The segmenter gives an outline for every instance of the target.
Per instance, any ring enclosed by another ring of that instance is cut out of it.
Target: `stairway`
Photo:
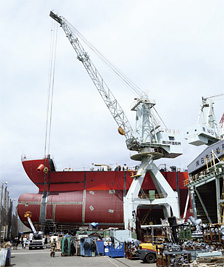
[[[56,225],[54,221],[50,219],[46,220],[45,221],[45,222],[41,224],[41,228],[46,230],[44,231],[46,232],[54,232],[56,228]]]
[[[213,223],[217,223],[217,211],[216,194],[216,190],[215,181],[212,181],[199,187],[197,187],[197,189],[207,210],[209,216],[212,222]],[[202,219],[202,223],[209,223],[208,219],[206,215],[198,197],[196,193],[195,194],[195,199],[196,203],[197,213],[198,218]]]

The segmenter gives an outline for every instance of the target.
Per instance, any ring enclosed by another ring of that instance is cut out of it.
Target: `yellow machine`
[[[140,259],[144,261],[145,262],[149,263],[153,263],[156,262],[156,246],[151,243],[141,243],[139,247],[140,248],[139,251],[139,255]]]

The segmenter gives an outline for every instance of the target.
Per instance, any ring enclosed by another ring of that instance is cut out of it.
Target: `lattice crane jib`
[[[110,112],[117,124],[119,128],[119,132],[125,136],[128,149],[136,151],[140,148],[138,148],[139,145],[137,139],[133,135],[133,131],[131,126],[122,108],[105,82],[101,76],[97,69],[92,62],[88,54],[84,49],[79,40],[74,32],[69,26],[65,19],[55,14],[51,11],[50,16],[60,24],[66,35],[66,36],[74,49],[77,55],[78,60],[83,64],[86,70],[94,84],[101,96]]]
[[[160,126],[161,124],[157,121],[156,117],[153,113],[155,102],[149,101],[147,97],[136,99],[136,102],[132,110],[136,111],[136,130],[134,132],[130,123],[122,108],[92,62],[88,54],[84,49],[79,40],[76,34],[67,21],[62,17],[57,15],[51,11],[50,16],[60,24],[77,55],[78,60],[82,63],[110,112],[118,126],[119,133],[125,136],[126,140],[126,144],[129,150],[146,153],[153,153],[156,148],[156,154],[155,159],[162,157],[166,157],[171,158],[176,157],[182,154],[181,142],[179,140],[180,137],[178,132],[167,130],[169,129],[162,130]],[[161,153],[157,153],[159,147]],[[138,155],[135,159],[140,160]]]

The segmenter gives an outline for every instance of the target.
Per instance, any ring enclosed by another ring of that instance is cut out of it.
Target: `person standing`
[[[53,240],[51,243],[51,249],[50,256],[53,257],[55,256],[56,243],[56,239],[54,237]]]

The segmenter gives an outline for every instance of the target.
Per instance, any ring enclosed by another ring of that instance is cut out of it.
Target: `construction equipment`
[[[136,128],[134,132],[123,110],[92,62],[89,56],[80,43],[73,26],[68,23],[65,18],[61,17],[51,11],[50,15],[54,20],[60,24],[77,55],[78,60],[82,63],[105,103],[117,124],[119,133],[125,136],[127,148],[132,151],[139,152],[130,158],[141,162],[140,166],[137,173],[127,194],[124,198],[124,207],[125,229],[135,229],[135,216],[138,206],[151,206],[155,205],[164,207],[165,212],[165,216],[171,216],[171,210],[175,216],[179,218],[179,207],[177,194],[171,187],[155,165],[153,161],[160,158],[174,158],[182,154],[182,151],[179,133],[178,131],[170,130],[166,128],[162,129],[162,121],[155,109],[155,102],[150,100],[146,95],[135,98],[135,103],[131,110],[136,112]],[[149,171],[158,192],[163,197],[159,199],[151,200],[146,199],[142,200],[138,196],[147,171]]]
[[[61,256],[74,256],[75,252],[75,247],[72,239],[71,238],[71,237],[66,236],[62,238],[61,252]]]
[[[208,97],[202,97],[202,104],[199,113],[197,124],[194,125],[187,130],[185,139],[188,140],[189,144],[196,145],[194,146],[206,145],[210,145],[215,143],[220,140],[221,140],[221,136],[219,132],[218,126],[215,118],[214,109],[214,103],[212,100],[212,98],[224,95],[223,93],[219,95]],[[221,120],[220,123],[221,125]]]
[[[151,243],[141,243],[139,247],[140,248],[138,252],[139,254],[140,259],[144,261],[145,262],[149,263],[153,263],[156,262],[156,245],[154,245]]]
[[[156,116],[154,108],[155,102],[149,100],[147,96],[135,98],[135,103],[131,110],[136,111],[136,127],[135,134],[123,110],[109,88],[92,62],[89,55],[84,49],[74,31],[65,18],[57,15],[51,11],[50,16],[60,24],[76,53],[79,61],[81,61],[104,101],[112,115],[118,125],[118,129],[121,134],[125,136],[128,149],[144,153],[153,153],[156,158],[162,157],[173,158],[178,156],[181,154],[180,147],[180,143],[175,137],[179,133],[166,129],[162,129],[161,126],[160,118]]]
[[[24,216],[25,217],[26,217],[33,233],[30,233],[29,236],[29,250],[31,250],[33,248],[39,248],[43,249],[44,247],[44,241],[43,232],[41,231],[37,231],[34,226],[31,219],[32,214],[30,212],[26,212]]]

